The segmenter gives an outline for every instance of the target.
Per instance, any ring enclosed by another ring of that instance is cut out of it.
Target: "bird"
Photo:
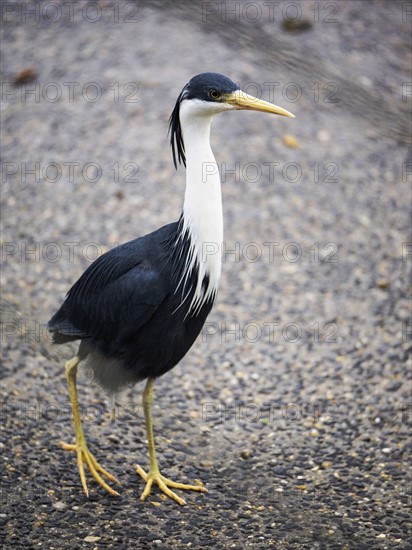
[[[47,324],[54,344],[81,340],[76,355],[64,364],[71,402],[75,436],[75,444],[60,442],[62,448],[76,453],[81,483],[85,494],[89,496],[85,470],[112,496],[120,495],[109,483],[120,483],[96,459],[88,447],[82,425],[76,382],[78,367],[82,362],[93,379],[112,395],[141,381],[146,380],[142,398],[149,455],[149,467],[147,471],[135,464],[135,471],[146,483],[140,498],[145,501],[155,484],[166,495],[182,506],[187,503],[175,490],[207,491],[203,483],[185,484],[173,481],[161,474],[156,455],[152,416],[155,380],[169,371],[185,356],[197,338],[216,299],[222,263],[220,254],[205,254],[205,244],[216,243],[219,247],[223,242],[223,220],[220,175],[210,143],[211,122],[215,114],[233,110],[253,110],[295,118],[292,113],[273,104],[248,94],[229,78],[217,73],[205,72],[191,78],[179,95],[169,120],[169,136],[175,170],[182,164],[186,170],[186,186],[182,211],[178,220],[145,235],[111,249],[97,258],[69,290],[61,306]]]

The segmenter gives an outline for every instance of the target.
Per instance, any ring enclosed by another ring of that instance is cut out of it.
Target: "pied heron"
[[[53,336],[53,342],[58,344],[80,339],[77,355],[66,363],[66,372],[74,420],[75,444],[60,443],[64,449],[75,451],[83,489],[88,496],[85,472],[85,464],[96,481],[112,495],[119,495],[102,477],[114,483],[118,480],[100,465],[89,450],[84,435],[78,401],[76,379],[79,362],[83,361],[96,380],[107,390],[113,393],[128,385],[148,379],[142,396],[149,451],[149,469],[147,473],[139,466],[134,467],[147,483],[140,499],[146,499],[154,482],[168,496],[182,505],[186,502],[171,489],[207,490],[201,485],[187,485],[169,480],[160,473],[156,457],[151,412],[155,379],[173,368],[189,350],[200,332],[217,294],[221,270],[221,257],[216,254],[204,255],[204,245],[208,243],[223,244],[223,225],[220,176],[210,144],[210,128],[213,115],[224,111],[246,109],[293,117],[288,111],[247,94],[228,78],[216,73],[202,73],[192,78],[180,93],[169,121],[170,140],[175,168],[182,162],[186,168],[186,188],[182,215],[178,221],[108,251],[91,264],[69,291],[62,305],[47,325]]]

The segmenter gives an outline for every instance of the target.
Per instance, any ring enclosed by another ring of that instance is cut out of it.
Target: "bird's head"
[[[170,141],[172,148],[174,164],[177,169],[177,162],[186,164],[185,151],[180,116],[182,102],[190,111],[191,116],[210,117],[218,113],[229,110],[252,110],[266,112],[291,117],[295,117],[292,113],[282,108],[248,94],[240,89],[238,85],[225,76],[217,73],[202,73],[192,78],[183,89],[178,98],[174,109],[169,120]]]

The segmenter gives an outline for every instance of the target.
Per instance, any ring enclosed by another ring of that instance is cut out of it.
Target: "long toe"
[[[78,467],[83,488],[87,497],[89,494],[85,475],[84,466],[86,465],[93,477],[107,492],[113,496],[120,496],[118,492],[111,488],[104,480],[100,474],[106,477],[110,481],[120,483],[117,478],[105,470],[97,461],[93,455],[88,449],[86,444],[67,444],[61,441],[59,444],[62,449],[76,452]]]
[[[143,502],[149,494],[154,483],[157,484],[161,491],[180,505],[185,505],[186,501],[175,493],[171,488],[176,489],[197,491],[198,492],[207,492],[207,490],[200,481],[198,485],[182,484],[184,483],[175,482],[165,477],[157,471],[147,473],[139,466],[135,464],[135,470],[146,482],[145,488],[140,498]]]

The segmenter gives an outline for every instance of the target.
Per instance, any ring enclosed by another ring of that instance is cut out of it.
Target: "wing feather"
[[[127,339],[149,320],[168,295],[170,278],[168,274],[170,266],[165,248],[165,243],[176,228],[176,224],[171,224],[154,233],[119,246],[100,256],[82,275],[69,291],[63,304],[48,323],[49,330],[54,333],[54,339],[56,343],[83,338],[89,338],[109,342],[121,342]]]

